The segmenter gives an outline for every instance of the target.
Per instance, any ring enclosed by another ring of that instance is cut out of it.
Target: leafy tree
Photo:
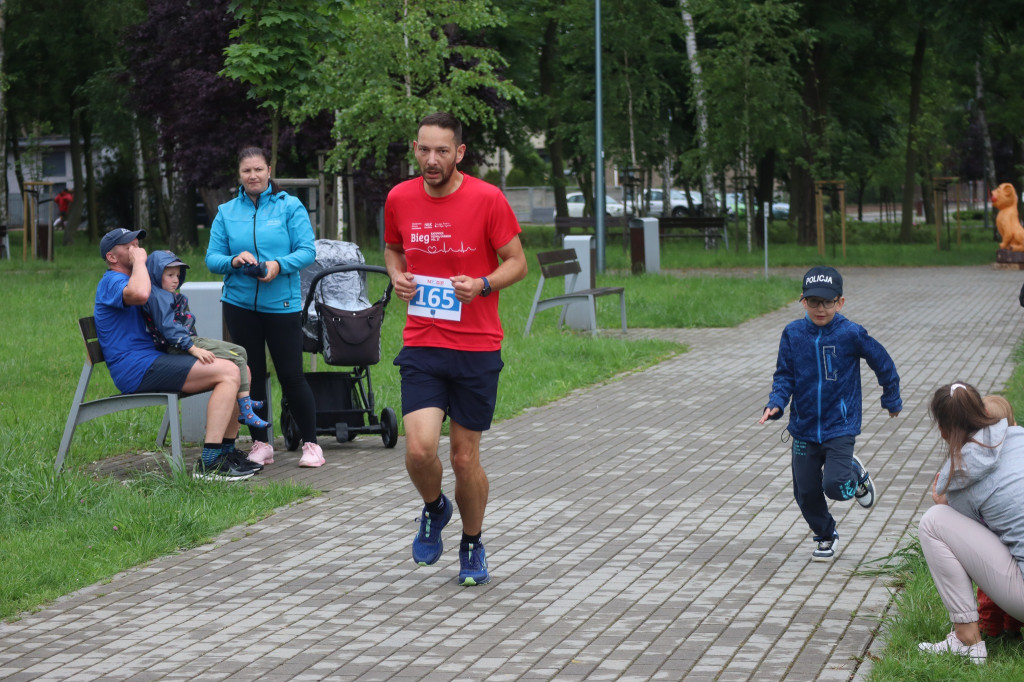
[[[412,137],[420,118],[440,109],[454,114],[472,129],[488,130],[497,127],[498,111],[521,98],[521,91],[500,75],[506,63],[494,49],[483,43],[483,30],[504,25],[504,16],[487,0],[468,0],[458,3],[440,3],[421,0],[361,0],[357,12],[337,12],[333,40],[321,46],[317,92],[306,104],[314,111],[327,110],[335,112],[336,145],[330,159],[337,168],[349,161],[357,164],[367,158],[375,159],[377,169],[384,167],[392,143],[403,143]]]
[[[797,9],[787,0],[768,0],[762,3],[752,3],[741,0],[727,0],[718,2],[693,2],[701,31],[714,37],[701,54],[706,87],[716,95],[709,102],[711,123],[708,136],[714,167],[721,169],[735,164],[739,177],[757,176],[758,204],[770,202],[774,183],[774,150],[790,148],[798,142],[801,105],[799,97],[800,80],[796,65],[799,49],[808,39],[799,26]],[[747,191],[748,249],[751,245],[755,218],[752,192]]]
[[[7,21],[5,33],[5,74],[10,88],[6,104],[10,134],[14,140],[15,154],[21,137],[52,132],[70,134],[72,169],[75,185],[75,198],[64,233],[66,243],[74,236],[82,206],[88,196],[90,238],[96,239],[99,230],[95,172],[92,166],[93,149],[91,131],[102,103],[89,102],[86,85],[100,76],[106,67],[119,61],[118,37],[121,27],[139,16],[140,4],[135,0],[55,0],[44,5],[23,0],[6,0]]]
[[[319,47],[330,42],[337,22],[347,16],[343,3],[320,0],[231,0],[229,10],[238,23],[229,34],[234,42],[225,48],[224,67],[219,74],[248,86],[248,96],[270,112],[271,166],[276,167],[281,120],[285,117],[293,123],[299,123],[313,113],[304,105],[318,96],[320,88],[333,89],[333,85],[318,78],[318,65],[323,56]]]

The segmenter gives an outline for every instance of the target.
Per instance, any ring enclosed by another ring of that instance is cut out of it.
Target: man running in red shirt
[[[450,458],[455,480],[455,500],[463,520],[459,584],[480,585],[490,581],[481,533],[490,484],[480,461],[481,434],[490,427],[496,401],[498,376],[503,365],[500,354],[503,333],[498,313],[498,291],[526,277],[527,266],[514,213],[500,189],[456,169],[465,152],[460,121],[448,113],[436,113],[422,119],[413,147],[422,175],[399,184],[390,191],[385,208],[385,261],[397,297],[409,304],[402,349],[394,362],[400,369],[402,384],[402,409],[406,435],[406,468],[425,504],[412,552],[416,564],[433,565],[443,552],[441,532],[452,516],[452,503],[441,491],[443,468],[437,453],[444,418],[450,418]]]

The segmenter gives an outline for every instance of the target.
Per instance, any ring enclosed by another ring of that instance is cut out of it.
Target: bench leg
[[[162,447],[166,444],[171,422],[170,417],[170,410],[165,410],[160,428],[158,432],[157,443],[157,447]]]
[[[62,469],[63,463],[70,446],[77,425],[78,405],[77,398],[75,403],[72,407],[68,417],[54,466],[54,471],[59,474]]]
[[[164,421],[170,432],[172,457],[172,466],[175,472],[183,473],[185,470],[185,465],[182,452],[181,431],[180,419],[178,413],[179,401],[177,395],[173,394],[168,394]],[[161,426],[161,431],[166,434],[163,430],[165,426]]]
[[[84,364],[69,413],[65,428],[54,465],[54,473],[60,473],[78,423],[79,411],[84,398],[91,377],[92,369],[91,363],[87,360]]]
[[[591,330],[592,336],[596,336],[598,330],[596,318],[596,302],[595,297],[592,295],[588,296],[589,306],[589,313]]]

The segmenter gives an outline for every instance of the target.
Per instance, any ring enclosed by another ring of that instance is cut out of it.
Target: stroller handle
[[[343,272],[358,271],[379,273],[389,277],[389,281],[384,293],[377,302],[383,302],[385,309],[390,299],[393,289],[388,272],[385,267],[360,263],[331,266],[320,271],[311,279],[302,310],[301,320],[303,325],[308,321],[308,311],[319,281],[324,277],[329,275]]]

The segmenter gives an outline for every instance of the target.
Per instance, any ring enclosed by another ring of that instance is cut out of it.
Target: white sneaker
[[[839,543],[839,537],[837,531],[834,530],[832,538],[826,539],[814,537],[815,547],[812,553],[812,560],[825,562],[832,561],[838,549]]]
[[[273,457],[274,451],[273,447],[269,443],[260,441],[254,441],[251,449],[247,456],[247,460],[263,465],[272,464],[274,461]]]
[[[855,496],[858,503],[865,508],[870,508],[873,504],[875,496],[875,490],[869,474],[857,456],[853,456],[853,460],[858,471],[858,485],[856,489]]]
[[[987,659],[987,649],[984,641],[980,641],[976,644],[970,645],[965,644],[958,639],[954,629],[943,641],[935,643],[920,643],[918,648],[922,651],[934,653],[942,653],[949,652],[958,655],[968,657],[974,664],[984,664]]]
[[[321,448],[316,442],[303,443],[302,449],[303,453],[299,462],[299,467],[319,467],[326,463]]]

